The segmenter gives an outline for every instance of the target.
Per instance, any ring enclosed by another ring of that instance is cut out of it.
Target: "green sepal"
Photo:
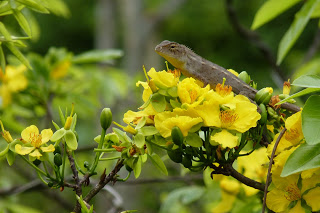
[[[65,117],[63,114],[62,110],[61,109],[59,105],[59,112],[60,120],[63,127],[65,123],[66,122]]]
[[[151,103],[153,108],[158,112],[162,112],[166,109],[166,105],[167,103],[164,96],[158,93],[154,93],[151,97]]]
[[[13,165],[13,164],[15,160],[15,153],[13,152],[9,149],[6,156],[7,161],[10,166]]]
[[[8,153],[10,145],[11,144],[8,144],[5,149],[0,152],[0,158],[4,156]]]
[[[66,143],[69,149],[74,150],[76,150],[78,146],[78,143],[75,135],[71,130],[67,130],[64,136],[65,138]]]
[[[192,132],[188,133],[187,137],[186,138],[186,143],[193,147],[199,147],[203,146],[203,142],[199,135],[195,133],[190,133]]]
[[[175,126],[174,126],[171,131],[171,134],[172,140],[174,143],[175,144],[180,147],[183,143],[184,139],[184,137],[179,127]]]
[[[133,136],[134,143],[136,144],[138,148],[143,148],[145,144],[145,138],[143,134],[139,133],[137,133],[137,134]]]
[[[70,128],[73,132],[75,129],[75,128],[77,121],[77,115],[76,112],[73,116],[71,126]]]
[[[58,130],[52,135],[53,136],[49,139],[54,142],[60,140],[66,133],[68,131],[63,128],[62,128]]]

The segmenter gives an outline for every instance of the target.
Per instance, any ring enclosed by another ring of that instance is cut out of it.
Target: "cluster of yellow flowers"
[[[238,133],[243,133],[256,126],[261,116],[257,111],[257,106],[251,102],[248,98],[242,95],[234,95],[231,87],[220,84],[216,86],[215,91],[208,85],[204,86],[203,83],[193,78],[185,78],[180,81],[180,72],[177,70],[156,72],[155,68],[151,68],[147,75],[152,77],[145,82],[139,82],[136,84],[144,86],[143,101],[145,102],[138,112],[134,112],[130,110],[124,115],[124,122],[133,127],[139,126],[139,122],[143,122],[147,125],[154,125],[163,138],[170,138],[172,128],[176,126],[179,127],[184,137],[197,131],[202,127],[210,127],[215,129],[210,138],[210,144],[214,146],[220,145],[223,148],[233,148],[239,145],[239,140]],[[201,147],[203,143],[195,145]]]
[[[268,208],[276,212],[282,212],[289,209],[291,210],[288,212],[305,212],[305,205],[302,201],[306,203],[311,208],[313,212],[320,210],[320,204],[318,199],[320,195],[320,168],[310,169],[284,177],[281,176],[282,171],[288,158],[301,144],[305,143],[304,134],[303,136],[302,128],[301,111],[300,111],[287,118],[285,122],[285,126],[287,130],[281,139],[276,151],[276,156],[274,159],[274,164],[272,168],[272,183],[269,188],[269,192],[267,196],[267,204]],[[268,154],[271,155],[272,150],[279,134],[274,137],[274,141],[268,146]]]

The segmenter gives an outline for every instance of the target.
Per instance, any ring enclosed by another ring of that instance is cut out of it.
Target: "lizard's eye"
[[[177,46],[172,44],[170,47],[172,49],[173,49]]]

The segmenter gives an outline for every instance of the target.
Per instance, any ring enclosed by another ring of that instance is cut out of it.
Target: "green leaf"
[[[158,130],[153,126],[145,126],[141,128],[140,131],[144,136],[149,136],[154,135],[158,133]]]
[[[309,0],[304,3],[304,4],[302,8],[296,13],[295,18],[293,22],[290,27],[281,40],[280,43],[278,50],[277,64],[280,64],[288,52],[294,44],[300,35],[307,24],[309,20],[311,15],[315,8],[317,4],[320,0]]]
[[[136,180],[140,175],[141,174],[142,160],[140,154],[139,157],[135,160],[133,164],[133,169]]]
[[[320,76],[316,75],[305,75],[301,76],[293,81],[292,85],[301,87],[316,88],[320,88]]]
[[[172,97],[178,97],[178,88],[176,87],[170,87],[167,91],[168,94]]]
[[[65,125],[66,120],[65,122],[65,116],[64,116],[62,111],[59,105],[59,112],[60,120],[62,125]]]
[[[73,57],[72,60],[73,63],[91,63],[106,62],[110,62],[111,60],[119,58],[123,56],[123,51],[115,49],[108,49],[106,50],[92,50]]]
[[[126,134],[126,133],[116,128],[112,128],[114,133],[118,136],[120,141],[125,142],[131,142],[131,140]]]
[[[35,11],[38,12],[42,13],[46,13],[48,14],[49,12],[43,5],[36,2],[32,0],[14,0],[16,1]]]
[[[145,136],[144,138],[143,134],[139,133],[135,135],[134,134],[133,139],[138,148],[140,148],[144,147],[145,143]]]
[[[309,144],[303,143],[305,144],[302,144],[291,154],[286,162],[281,174],[281,177],[285,177],[295,173],[314,168],[320,167],[320,144],[311,145]]]
[[[154,109],[158,112],[162,112],[164,111],[166,107],[166,103],[167,103],[164,96],[158,93],[154,93],[151,97],[151,103]]]
[[[0,9],[0,16],[4,16],[9,14],[12,13],[12,9],[9,3],[7,2],[3,4],[1,4]]]
[[[200,138],[198,134],[194,133],[191,133],[189,132],[186,138],[186,143],[193,147],[199,147],[203,146],[203,142],[201,138]]]
[[[31,29],[29,24],[27,20],[24,16],[19,10],[15,9],[13,10],[13,14],[15,18],[21,27],[29,37],[33,36],[31,34]]]
[[[71,130],[67,130],[67,131],[64,137],[65,137],[65,139],[66,143],[69,148],[69,149],[74,150],[76,150],[78,146],[78,143],[75,135]]]
[[[76,112],[73,116],[71,126],[70,128],[73,132],[75,129],[75,128],[77,121],[77,115]]]
[[[319,57],[315,57],[315,58],[311,60],[304,64],[295,71],[293,77],[291,78],[296,79],[301,76],[304,75],[319,74],[320,72],[320,62]]]
[[[253,23],[251,27],[252,30],[256,29],[275,18],[288,9],[296,4],[302,0],[268,0],[260,7],[255,16],[254,19]]]
[[[0,158],[6,155],[8,152],[10,145],[8,144],[6,148],[4,150],[0,151]]]
[[[0,24],[0,32],[4,37],[7,41],[12,41],[11,35],[7,30],[5,26],[1,21]]]
[[[32,70],[32,68],[30,64],[29,63],[29,62],[25,57],[20,51],[20,50],[15,47],[12,43],[5,43],[5,44],[8,48],[19,60],[21,62],[27,67]]]
[[[319,18],[320,16],[320,2],[319,2],[316,7],[311,16],[311,18]]]
[[[165,165],[161,159],[158,155],[154,153],[155,154],[149,155],[148,153],[148,157],[150,158],[152,162],[163,174],[168,175],[168,173],[167,169]]]
[[[52,123],[56,129],[57,130],[61,129],[60,128],[58,124],[56,124],[53,120]]]
[[[2,70],[3,73],[5,73],[6,63],[5,57],[3,51],[1,44],[0,47],[0,66]]]
[[[160,213],[170,213],[179,212],[176,208],[179,204],[182,205],[180,204],[186,205],[197,200],[201,199],[201,198],[204,194],[206,191],[205,187],[195,186],[185,186],[187,187],[180,188],[175,190],[170,193],[164,201],[159,212]]]
[[[306,140],[306,143],[310,145],[314,145],[320,143],[320,96],[318,95],[314,95],[310,97],[309,97],[304,106],[302,112],[302,130]]]
[[[69,9],[65,2],[61,0],[40,0],[45,3],[45,7],[51,12],[56,15],[59,16],[66,18],[69,18],[71,14]]]
[[[146,123],[146,119],[147,120],[145,116],[143,116],[140,120],[135,128],[136,130],[137,128],[137,130],[142,128]]]
[[[320,92],[320,89],[316,88],[307,88],[290,96],[282,100],[275,105],[278,105],[284,103],[292,99],[302,96],[316,92]]]
[[[64,128],[62,128],[58,130],[52,135],[53,136],[49,139],[54,142],[55,142],[59,140],[66,134],[66,130]]]

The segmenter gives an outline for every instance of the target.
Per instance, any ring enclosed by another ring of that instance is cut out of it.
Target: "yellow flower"
[[[148,73],[148,74],[153,80],[156,86],[161,89],[166,89],[172,87],[177,86],[178,82],[179,82],[179,78],[175,77],[175,75],[164,70],[164,71],[155,72],[157,71],[153,68],[151,68]]]
[[[239,73],[232,69],[227,69],[228,71],[236,76],[240,75],[239,74]]]
[[[144,89],[143,93],[142,98],[144,102],[148,101],[150,96],[152,95],[152,91],[148,83],[146,82],[138,81],[136,84],[137,88],[140,85],[142,85]]]
[[[183,110],[178,108],[173,110],[173,112],[168,112],[168,111],[156,114],[154,118],[155,126],[156,128],[163,137],[166,138],[170,136],[172,128],[175,126],[179,127],[181,131],[184,136],[187,136],[190,129],[196,125],[202,122],[202,119],[192,112],[193,111]]]
[[[8,65],[6,68],[5,74],[0,68],[0,80],[1,84],[0,89],[0,96],[2,100],[2,104],[0,100],[0,105],[1,103],[4,108],[10,104],[12,97],[12,93],[15,93],[24,89],[27,87],[27,79],[24,75],[24,71],[25,72],[27,68],[23,65],[16,67]]]
[[[52,78],[57,80],[58,79],[63,78],[67,73],[71,65],[71,61],[69,60],[65,60],[61,62],[60,62],[56,65],[54,67],[51,72],[51,76]]]
[[[289,95],[291,89],[290,78],[289,80],[284,82],[283,87],[283,94],[285,95]]]
[[[19,145],[21,144],[16,144],[15,146],[15,150],[17,154],[24,155],[28,154],[32,157],[34,157],[38,159],[42,156],[41,152],[53,152],[55,149],[53,145],[51,143],[49,146],[45,146],[45,145],[50,139],[53,134],[52,130],[50,129],[45,129],[41,131],[41,134],[39,134],[39,130],[38,129],[35,125],[32,125],[23,130],[21,134],[23,142],[25,143],[24,146]]]
[[[144,116],[146,119],[146,123],[147,125],[154,124],[154,117],[157,112],[153,109],[152,105],[149,105],[148,107],[141,111],[135,112],[130,110],[125,113],[124,116],[123,120],[126,124],[130,124],[131,123],[135,125],[137,125]]]
[[[208,85],[204,88],[201,87],[194,78],[186,78],[178,84],[178,95],[182,104],[186,105],[188,107],[194,107],[202,103],[203,102],[205,97],[203,95],[210,91],[210,85]]]
[[[287,118],[285,122],[286,131],[280,141],[276,151],[276,155],[284,150],[289,148],[292,146],[297,146],[303,140],[304,136],[302,130],[302,129],[301,111],[300,111],[296,113]],[[279,135],[280,134],[276,134],[273,141],[268,147],[268,152],[269,156],[271,155],[274,145]]]

